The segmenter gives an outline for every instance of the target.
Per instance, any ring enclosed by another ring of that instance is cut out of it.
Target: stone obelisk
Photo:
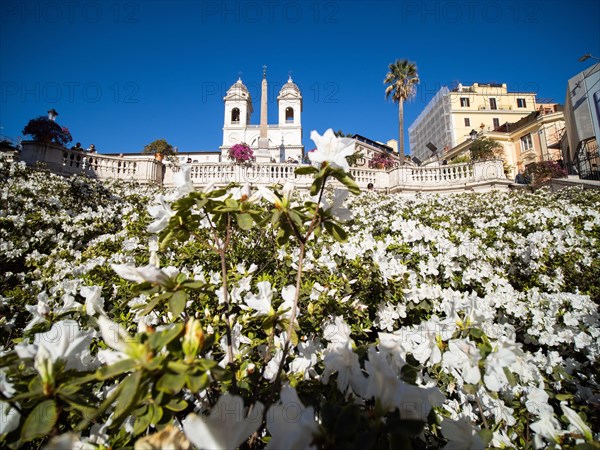
[[[270,162],[270,157],[268,135],[268,125],[267,106],[268,96],[266,74],[266,64],[263,68],[263,76],[261,88],[261,104],[260,127],[260,133],[258,141],[258,151],[256,157],[256,161],[260,163],[266,163]]]

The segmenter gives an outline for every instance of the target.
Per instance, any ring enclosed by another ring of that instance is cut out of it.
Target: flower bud
[[[43,394],[46,396],[50,396],[54,388],[55,379],[54,378],[54,366],[49,352],[44,346],[40,346],[35,358],[34,365],[40,376],[42,383]]]
[[[198,353],[199,349],[203,346],[205,337],[199,321],[200,320],[194,318],[187,321],[185,328],[185,334],[183,338],[182,348],[185,355],[185,363],[191,363],[195,359]]]

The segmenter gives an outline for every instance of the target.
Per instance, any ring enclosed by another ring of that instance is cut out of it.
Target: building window
[[[517,107],[520,108],[526,108],[526,99],[524,98],[517,98]]]
[[[497,105],[496,100],[495,98],[489,98],[490,108],[490,109],[495,110],[497,109]]]
[[[526,136],[521,137],[521,151],[524,152],[533,149],[533,145],[532,141],[531,134],[524,135]]]
[[[237,108],[233,108],[231,112],[231,122],[234,123],[239,123],[240,121],[240,110]]]
[[[468,118],[464,118],[464,123],[465,127],[469,127],[470,125],[470,119]]]
[[[285,111],[285,119],[286,123],[293,123],[294,121],[294,112],[293,108],[289,107],[287,107]]]
[[[500,124],[499,119],[497,118],[493,118],[493,128],[495,129],[499,128]]]
[[[468,107],[470,106],[470,102],[469,98],[465,97],[461,97],[460,99],[460,103],[461,107]]]

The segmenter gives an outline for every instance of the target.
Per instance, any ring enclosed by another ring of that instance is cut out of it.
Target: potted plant
[[[46,144],[54,143],[64,147],[70,142],[72,141],[72,137],[67,127],[62,127],[57,123],[55,121],[43,116],[38,117],[30,120],[22,131],[23,134],[32,136],[33,141]]]
[[[369,162],[369,168],[382,169],[389,170],[396,166],[396,161],[389,156],[382,153],[377,153]]]
[[[228,151],[228,155],[229,159],[238,163],[250,163],[254,160],[254,156],[253,151],[248,144],[244,143],[239,143],[241,144],[236,144],[231,147]]]
[[[149,154],[153,154],[157,160],[162,161],[165,157],[169,158],[177,153],[174,147],[167,142],[166,139],[158,139],[145,146],[142,153]]]

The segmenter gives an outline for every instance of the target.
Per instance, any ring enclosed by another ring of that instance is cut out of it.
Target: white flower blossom
[[[326,161],[334,167],[340,168],[347,172],[350,168],[345,156],[351,156],[355,151],[355,147],[354,140],[349,138],[340,138],[336,137],[332,129],[328,129],[322,136],[313,130],[310,135],[311,139],[315,142],[317,148],[307,154],[313,163],[319,164]]]
[[[183,422],[183,429],[186,436],[197,448],[209,450],[227,450],[237,448],[255,432],[262,422],[262,417],[264,406],[259,402],[253,405],[246,411],[241,397],[224,393],[213,408],[209,416],[199,416],[193,413],[189,414]]]

